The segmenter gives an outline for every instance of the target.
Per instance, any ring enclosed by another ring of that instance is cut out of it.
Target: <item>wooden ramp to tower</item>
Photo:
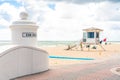
[[[64,50],[71,50],[75,48],[76,49],[78,49],[80,47],[82,52],[83,48],[82,50],[82,40],[78,41],[75,41],[77,42],[70,45],[68,45],[68,47]]]

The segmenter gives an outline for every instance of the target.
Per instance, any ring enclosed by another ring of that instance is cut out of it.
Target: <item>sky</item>
[[[25,10],[29,13],[29,18],[30,20],[35,22],[39,25],[38,34],[38,40],[45,41],[67,41],[80,40],[82,39],[83,31],[81,30],[92,27],[96,27],[104,30],[101,34],[100,38],[103,39],[103,38],[107,38],[108,41],[120,41],[120,0],[0,0],[0,40],[11,40],[11,32],[9,26],[11,25],[13,21],[15,21],[19,19],[19,13]]]

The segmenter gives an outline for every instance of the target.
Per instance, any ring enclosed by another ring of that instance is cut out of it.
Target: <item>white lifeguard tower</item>
[[[83,36],[82,43],[86,45],[87,45],[89,51],[90,45],[94,45],[93,48],[94,49],[96,49],[95,45],[99,45],[105,52],[105,50],[100,43],[100,32],[104,30],[102,29],[96,28],[94,27],[90,27],[92,28],[83,29]]]
[[[25,12],[21,12],[20,15],[20,20],[14,21],[10,26],[10,27],[12,34],[12,45],[9,45],[0,47],[0,80],[9,80],[13,79],[17,77],[33,74],[48,70],[48,59],[49,57],[47,52],[41,49],[36,45],[37,41],[37,32],[38,26],[33,22],[27,19],[28,18],[28,14]]]
[[[93,45],[93,47],[91,48],[96,49],[96,45],[99,45],[105,52],[105,50],[100,43],[100,32],[104,30],[98,28],[92,27],[91,28],[83,29],[83,36],[82,40],[80,40],[79,44],[76,44],[72,45],[68,45],[68,48],[64,50],[69,50],[73,48],[78,47],[78,45],[80,45],[81,51],[83,51],[83,45],[85,45],[88,49],[89,50],[90,49],[90,45]]]
[[[104,30],[98,28],[92,27],[91,28],[83,29],[84,33],[83,31],[83,43],[88,44],[99,44],[100,40],[100,32]]]

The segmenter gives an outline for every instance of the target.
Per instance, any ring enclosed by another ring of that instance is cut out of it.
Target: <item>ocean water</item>
[[[75,44],[77,42],[75,41],[38,41],[38,46],[53,46],[64,45]]]
[[[65,45],[69,45],[79,43],[78,41],[38,41],[37,44],[39,46],[52,46]],[[12,41],[0,41],[0,46],[7,45],[13,44],[10,42]],[[110,44],[108,43],[113,44],[120,44],[120,41],[109,41],[106,43]]]
[[[0,46],[6,45],[10,45],[11,43],[11,41],[0,41]]]
[[[37,44],[39,46],[52,46],[63,45],[74,44],[78,41],[38,41]],[[13,44],[10,42],[12,41],[0,41],[0,46],[7,45]]]

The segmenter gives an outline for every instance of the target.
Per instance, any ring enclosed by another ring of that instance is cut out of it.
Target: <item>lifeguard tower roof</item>
[[[104,30],[98,28],[92,27],[91,28],[83,29],[83,31],[90,32],[99,32]]]

